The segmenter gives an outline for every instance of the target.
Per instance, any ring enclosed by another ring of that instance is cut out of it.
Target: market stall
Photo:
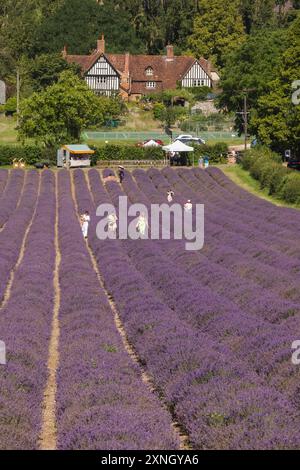
[[[60,167],[70,168],[83,167],[91,167],[91,157],[95,152],[86,145],[66,145],[57,151],[57,166]]]

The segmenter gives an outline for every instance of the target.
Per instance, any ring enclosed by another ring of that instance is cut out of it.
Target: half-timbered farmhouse
[[[83,56],[75,55],[68,55],[66,46],[62,52],[64,58],[70,63],[74,62],[80,65],[85,79],[90,88],[97,94],[105,94],[109,96],[115,93],[120,93],[125,100],[135,100],[146,94],[169,89],[176,89],[179,83],[184,88],[205,86],[212,87],[219,77],[209,61],[202,58],[198,60],[188,56],[175,56],[173,46],[169,45],[165,56],[151,55],[113,54],[106,53],[104,36],[97,41],[97,49],[90,55]]]

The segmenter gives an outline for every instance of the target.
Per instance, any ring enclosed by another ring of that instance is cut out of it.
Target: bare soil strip
[[[42,424],[42,430],[41,432],[39,446],[41,450],[55,450],[57,446],[56,406],[57,381],[56,380],[59,361],[59,338],[60,334],[59,315],[61,294],[59,280],[59,272],[61,260],[61,255],[59,246],[58,227],[58,181],[57,174],[55,174],[56,184],[56,209],[55,232],[55,253],[56,251],[54,274],[53,282],[54,288],[54,301],[51,336],[48,355],[48,378],[44,394]]]
[[[101,287],[104,291],[114,316],[115,325],[121,337],[125,349],[132,360],[140,369],[142,381],[146,384],[153,394],[157,396],[163,408],[170,414],[170,411],[166,403],[161,399],[161,394],[155,385],[154,382],[143,366],[139,357],[134,347],[130,342],[116,305],[113,298],[106,289],[105,283],[100,272],[96,259],[91,248],[87,242],[87,247],[93,267]],[[172,424],[174,432],[178,437],[180,442],[180,450],[191,450],[192,448],[189,441],[189,438],[186,434],[173,415],[172,415]],[[78,208],[75,193],[74,183],[72,178],[72,197],[73,197],[77,213],[78,215]],[[87,172],[85,174],[86,182],[92,198],[94,201]]]
[[[27,239],[36,214],[39,199],[41,187],[41,174],[39,177],[39,183],[36,202],[32,217],[26,230],[23,239],[18,259],[13,269],[11,270],[9,279],[3,298],[2,302],[0,305],[0,310],[4,308],[6,305],[10,297],[15,274],[16,271],[19,267],[24,257],[26,246]]]

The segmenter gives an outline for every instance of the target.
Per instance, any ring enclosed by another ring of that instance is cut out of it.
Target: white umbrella
[[[147,142],[143,144],[143,147],[160,147],[160,144],[154,140],[152,139]]]
[[[163,149],[164,150],[167,152],[179,152],[177,153],[186,152],[193,152],[195,148],[188,146],[180,141],[176,141],[171,144],[167,146],[164,146]]]

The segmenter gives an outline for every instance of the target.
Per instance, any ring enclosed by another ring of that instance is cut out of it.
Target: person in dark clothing
[[[119,172],[118,170],[119,178],[120,183],[122,183],[124,179],[125,175],[124,171],[124,167],[120,166],[119,167]]]

